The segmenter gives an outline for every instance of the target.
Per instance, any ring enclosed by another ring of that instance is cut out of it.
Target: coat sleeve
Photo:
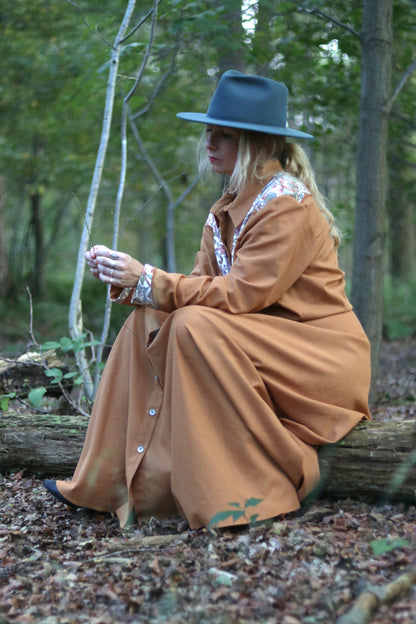
[[[317,218],[318,209],[310,198],[298,203],[293,197],[283,196],[269,202],[250,218],[241,236],[230,272],[226,276],[218,275],[214,276],[196,274],[189,277],[154,269],[152,283],[152,294],[155,308],[168,312],[187,305],[200,305],[222,309],[234,313],[243,313],[260,311],[278,302],[280,299],[304,272],[322,244],[322,237],[328,237],[328,228],[324,226],[323,219]]]
[[[109,298],[112,303],[116,303],[130,305],[149,305],[153,307],[157,307],[154,302],[152,292],[152,288],[147,288],[145,284],[150,284],[153,280],[155,269],[149,265],[145,265],[145,268],[139,281],[135,288],[120,288],[111,284]],[[193,269],[187,278],[219,274],[218,266],[216,262],[213,244],[212,230],[205,225],[200,245],[200,249],[196,255]]]

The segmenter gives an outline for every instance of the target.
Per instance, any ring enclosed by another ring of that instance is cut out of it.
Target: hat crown
[[[256,76],[250,76],[234,70],[229,70],[221,78],[207,110],[207,116],[214,119],[223,120],[227,119],[232,123],[255,124],[263,126],[272,126],[285,128],[287,124],[287,106],[288,92],[285,85],[264,77]]]
[[[235,70],[229,70],[222,75],[208,108],[207,113],[187,112],[176,113],[179,118],[194,122],[231,127],[259,132],[296,138],[313,139],[312,135],[287,127],[287,111],[288,91],[285,85],[268,78],[257,76],[247,75]]]

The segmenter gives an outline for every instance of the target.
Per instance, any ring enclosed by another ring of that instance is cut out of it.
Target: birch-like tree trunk
[[[75,277],[69,311],[69,333],[72,339],[80,336],[83,332],[83,324],[81,302],[81,293],[85,270],[85,254],[91,241],[91,235],[94,216],[110,134],[117,79],[118,69],[123,42],[136,4],[136,0],[129,0],[122,22],[112,47],[109,73],[108,77],[106,97],[101,136],[87,206],[78,254]],[[77,364],[83,376],[86,396],[92,400],[94,392],[94,386],[84,352],[80,351],[77,355]]]
[[[127,121],[130,101],[137,89],[140,83],[150,57],[157,20],[157,10],[160,0],[154,0],[153,7],[136,25],[132,32],[121,40],[119,44],[123,44],[134,31],[135,33],[151,14],[152,16],[152,23],[148,42],[145,54],[138,72],[133,86],[124,98],[123,103],[121,123],[121,152],[120,175],[113,221],[112,249],[118,249],[119,229],[121,210],[125,187],[127,168]],[[108,335],[110,325],[111,313],[111,302],[107,296],[105,308],[100,344],[97,351],[97,364],[101,363],[104,348]],[[95,372],[93,386],[93,397],[96,394],[100,378],[100,371],[97,365]]]
[[[362,79],[357,159],[356,210],[354,238],[352,285],[351,299],[356,312],[371,342],[373,380],[370,395],[372,401],[375,397],[382,329],[383,283],[385,236],[386,198],[388,181],[387,166],[387,152],[389,105],[391,94],[392,26],[393,0],[364,0],[363,26],[361,34],[362,54],[362,64],[361,75]]]

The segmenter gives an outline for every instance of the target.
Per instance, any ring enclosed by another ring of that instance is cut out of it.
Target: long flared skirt
[[[316,321],[304,323],[262,314],[233,315],[221,310],[191,305],[168,314],[145,308],[136,308],[126,321],[118,336],[106,365],[95,402],[82,453],[72,480],[56,482],[60,491],[73,504],[101,511],[115,511],[123,527],[133,509],[139,518],[181,513],[193,528],[208,525],[215,514],[246,503],[251,497],[262,501],[249,511],[264,520],[297,509],[303,497],[313,489],[320,477],[316,446],[340,439],[361,420],[369,417],[367,400],[370,380],[369,344],[353,311]],[[225,520],[217,526],[231,524]],[[237,522],[246,523],[247,516]]]

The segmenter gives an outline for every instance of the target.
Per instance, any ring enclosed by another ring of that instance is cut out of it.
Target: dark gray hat
[[[246,129],[260,132],[297,138],[312,139],[312,135],[296,130],[287,127],[287,107],[288,91],[285,85],[268,78],[257,76],[250,76],[234,70],[230,70],[224,73],[211,100],[206,114],[202,113],[183,112],[176,114],[180,118],[199,123]]]

